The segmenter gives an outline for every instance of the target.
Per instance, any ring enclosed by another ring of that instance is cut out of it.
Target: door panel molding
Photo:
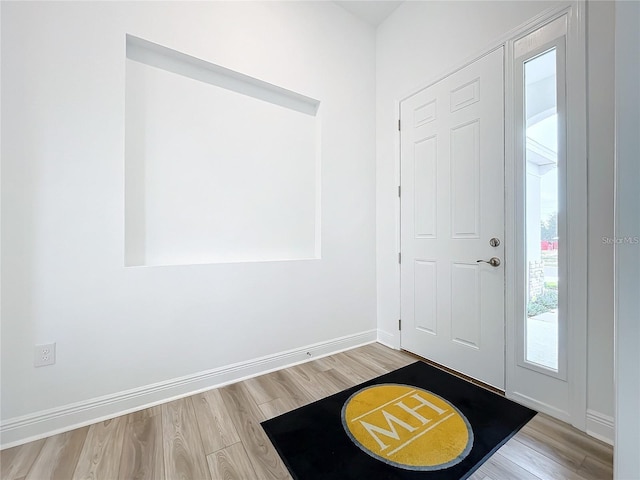
[[[504,389],[504,272],[502,267],[476,262],[494,256],[502,257],[504,246],[490,246],[491,237],[503,238],[504,128],[503,90],[504,48],[499,48],[403,101],[401,113],[402,131],[402,217],[401,222],[402,258],[401,271],[402,347],[500,389]],[[415,116],[424,106],[437,104],[446,106],[432,122],[424,122],[425,115]]]

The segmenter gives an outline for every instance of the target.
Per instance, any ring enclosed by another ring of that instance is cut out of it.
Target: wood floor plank
[[[369,380],[376,376],[367,374],[363,375],[359,372],[355,370],[348,364],[342,362],[339,357],[334,355],[317,360],[328,368],[326,370],[334,370],[340,373],[355,385]],[[348,363],[353,363],[350,359]]]
[[[378,360],[375,356],[370,354],[366,351],[361,352],[347,351],[342,354],[348,357],[354,361],[359,363],[379,376],[393,370]]]
[[[338,366],[339,362],[336,359],[334,355],[330,355],[316,360],[316,364],[320,366],[320,367],[323,371],[327,371],[331,369],[333,369]]]
[[[575,470],[582,464],[586,457],[586,453],[579,449],[575,449],[572,445],[560,442],[552,438],[546,436],[537,430],[525,425],[514,437],[522,443],[552,459],[558,462],[566,465]]]
[[[242,444],[238,442],[207,456],[207,460],[212,478],[216,480],[240,480],[253,479],[257,478],[256,473],[246,452]]]
[[[209,480],[210,476],[192,403],[190,398],[184,398],[163,405],[162,413],[164,460],[165,474],[168,479],[175,480],[181,479],[185,480],[196,479]]]
[[[341,391],[349,388],[358,384],[359,383],[352,379],[350,379],[334,369],[330,369],[318,375],[318,380],[322,382],[326,382],[338,389],[337,391]]]
[[[494,478],[490,477],[486,471],[482,469],[482,467],[477,470],[470,476],[468,480],[495,480]]]
[[[276,392],[278,392],[278,398],[282,398],[292,402],[297,406],[303,406],[314,401],[314,397],[305,390],[299,386],[294,377],[288,370],[282,370],[271,373],[267,376],[267,380],[271,382]]]
[[[314,374],[316,374],[322,372],[326,370],[325,366],[318,362],[318,360],[323,357],[319,357],[321,358],[314,358],[313,360],[300,364],[301,367]]]
[[[481,468],[483,473],[491,479],[496,480],[542,480],[542,478],[535,475],[529,471],[523,466],[500,453],[496,453],[485,462]],[[554,479],[548,478],[547,480],[556,480]]]
[[[3,450],[0,454],[0,475],[3,480],[17,480],[26,476],[45,444],[45,440],[41,439],[27,444]]]
[[[372,362],[389,372],[405,366],[415,362],[416,358],[404,352],[392,350],[379,344],[372,344],[367,346],[360,351],[360,349],[344,352],[350,354],[361,354],[367,361]]]
[[[520,465],[529,472],[542,479],[553,479],[576,480],[582,478],[576,472],[569,467],[559,463],[514,439],[512,439],[500,448],[498,452],[512,461]]]
[[[354,372],[356,372],[358,376],[367,380],[375,378],[390,371],[383,367],[375,366],[368,362],[364,361],[365,356],[355,353],[349,355],[345,352],[341,352],[336,355],[336,358],[341,364],[346,365]]]
[[[314,381],[321,387],[324,392],[326,392],[326,396],[329,396],[339,392],[349,387],[345,386],[338,385],[338,382],[333,378],[331,376],[327,371],[319,373],[314,377]]]
[[[239,442],[240,440],[220,393],[218,389],[208,391],[198,394],[191,397],[193,404],[202,441],[204,453],[207,455]]]
[[[157,416],[161,415],[162,411],[162,405],[157,405],[152,407],[151,407],[132,413],[127,416],[128,422],[131,423],[140,421],[144,420],[149,417]]]
[[[313,400],[318,400],[326,397],[334,393],[336,393],[334,388],[332,388],[325,382],[318,382],[318,374],[302,365],[298,365],[287,370],[290,375],[294,377],[299,387],[303,389]]]
[[[77,465],[89,431],[89,426],[74,430],[47,438],[45,444],[25,479],[28,480],[43,480],[47,479],[66,480],[72,478]]]
[[[139,411],[119,418],[2,451],[0,475],[3,480],[42,480],[51,478],[131,479],[173,480],[177,479],[252,480],[291,479],[289,473],[260,425],[261,421],[291,410],[315,400],[344,390],[387,372],[415,362],[415,357],[379,344],[370,344],[352,350],[339,353],[188,398]],[[470,480],[607,480],[612,478],[613,451],[611,447],[562,422],[539,414],[492,456],[471,476]]]
[[[543,414],[537,414],[526,426],[537,430],[548,437],[561,443],[571,445],[571,447],[599,460],[604,463],[609,464],[613,464],[613,448],[610,446],[593,438],[565,423],[561,422]]]
[[[136,480],[161,480],[165,478],[162,415],[149,415],[138,421],[126,424],[118,478]]]
[[[607,464],[587,455],[582,464],[578,467],[577,472],[580,476],[587,480],[609,480],[613,478],[613,469],[611,464]]]
[[[279,396],[278,392],[274,390],[273,386],[267,379],[267,375],[263,375],[251,378],[243,381],[243,383],[251,394],[256,404],[262,404],[273,400]]]
[[[119,417],[114,419],[91,425],[89,430],[73,476],[73,480],[94,479],[104,479],[117,478],[118,474],[124,434],[124,428],[126,424],[126,417]]]
[[[403,351],[395,350],[378,343],[373,343],[368,345],[364,351],[369,355],[376,359],[383,365],[392,370],[394,370],[413,363],[416,361],[416,358],[409,354]]]
[[[278,398],[268,402],[258,405],[262,413],[265,420],[268,420],[288,412],[294,410],[300,406],[296,402],[289,398]]]
[[[261,426],[260,422],[265,418],[242,382],[224,387],[220,391],[224,402],[245,448],[258,478],[262,480],[273,479],[286,479],[290,478],[287,470]]]

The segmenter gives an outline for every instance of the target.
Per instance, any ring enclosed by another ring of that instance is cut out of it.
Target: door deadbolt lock
[[[494,237],[495,238],[491,238],[489,242],[490,246],[494,247],[498,247],[500,244],[501,243],[499,239]]]
[[[487,263],[491,265],[492,267],[496,267],[500,266],[501,262],[499,258],[495,257],[493,257],[489,260],[477,260],[477,263]]]

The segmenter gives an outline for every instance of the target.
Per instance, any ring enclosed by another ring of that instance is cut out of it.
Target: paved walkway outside
[[[553,310],[527,319],[527,360],[556,370],[558,366],[558,359],[557,310]]]

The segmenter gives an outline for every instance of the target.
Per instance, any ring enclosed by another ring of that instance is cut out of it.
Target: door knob
[[[491,238],[489,242],[490,246],[494,247],[498,247],[500,244],[501,243],[499,239],[495,237],[493,238]]]
[[[487,263],[494,267],[496,267],[500,266],[501,262],[499,258],[495,257],[492,257],[491,259],[487,261],[485,260],[477,260],[477,263]]]

